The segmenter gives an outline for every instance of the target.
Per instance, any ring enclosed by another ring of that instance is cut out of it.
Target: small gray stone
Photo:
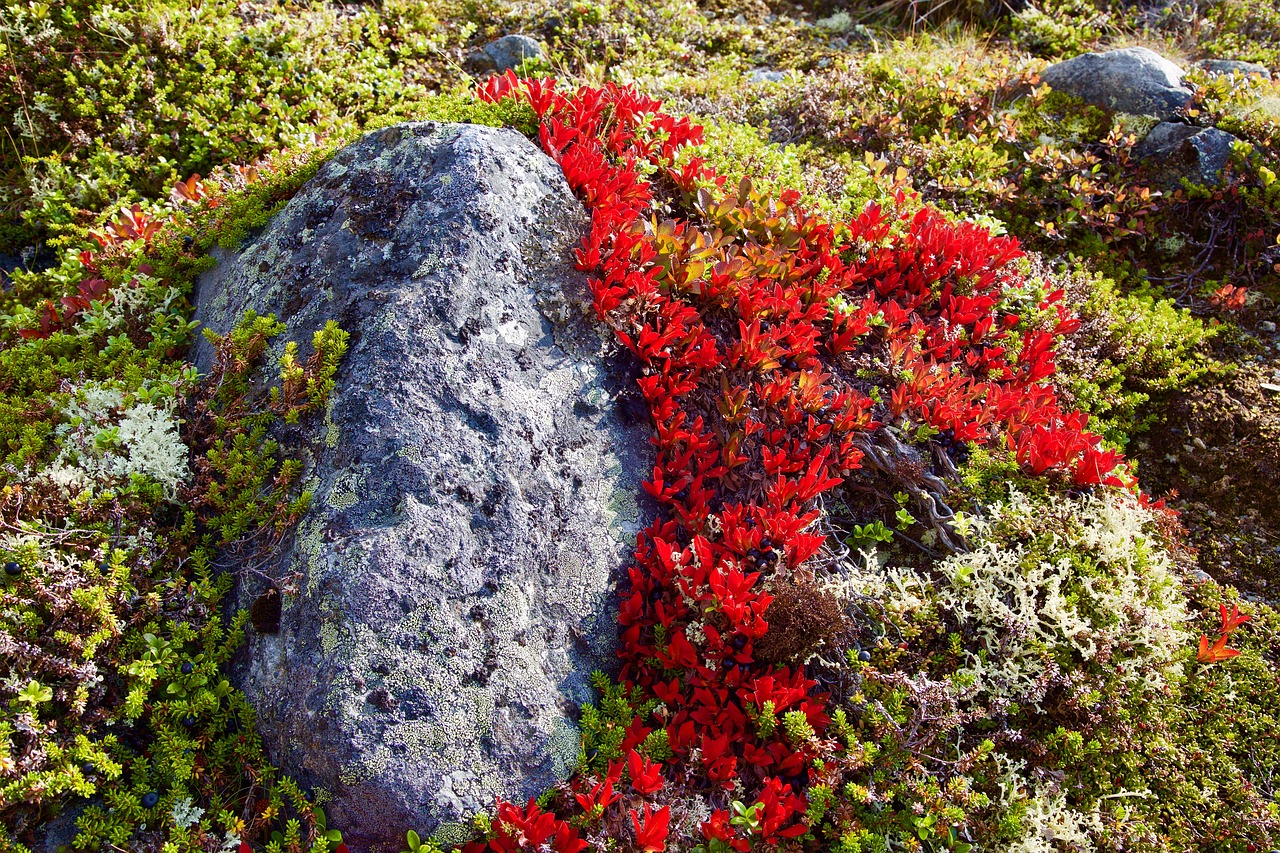
[[[262,736],[273,759],[297,780],[325,791],[330,821],[356,850],[399,851],[406,826],[428,833],[461,823],[500,796],[522,802],[569,775],[580,745],[573,715],[591,696],[589,673],[617,663],[616,585],[651,508],[637,502],[640,483],[653,464],[648,427],[622,399],[635,388],[616,343],[595,322],[584,275],[571,262],[588,220],[557,165],[515,130],[415,122],[374,132],[334,155],[254,240],[201,277],[196,294],[196,319],[225,334],[248,309],[279,316],[294,341],[304,359],[313,333],[335,318],[352,336],[326,413],[280,436],[305,459],[304,481],[314,497],[291,543],[270,556],[262,570],[277,578],[299,576],[297,595],[285,594],[277,634],[252,632],[234,678],[257,711]],[[238,578],[237,606],[246,606],[264,589],[256,574]],[[198,368],[207,372],[213,352],[203,338],[193,351]]]
[[[1259,329],[1263,332],[1269,334],[1275,333],[1277,328],[1275,323],[1271,321],[1263,321],[1259,323]]]
[[[508,70],[517,68],[526,60],[541,60],[545,58],[543,48],[537,40],[523,34],[510,34],[502,37],[487,44],[467,57],[466,64],[472,71],[503,73]]]
[[[33,853],[72,853],[74,840],[79,833],[77,822],[90,805],[102,806],[102,801],[97,796],[92,799],[77,798],[64,805],[58,815],[48,822],[38,825],[34,833]]]
[[[1271,74],[1268,68],[1260,64],[1234,60],[1212,59],[1205,59],[1193,63],[1191,67],[1199,69],[1213,77],[1224,76],[1229,76],[1235,73],[1240,73],[1247,77],[1256,75],[1271,80]]]
[[[1135,47],[1108,51],[1104,53],[1087,53],[1050,66],[1041,75],[1044,82],[1054,89],[1079,98],[1090,104],[1112,111],[1157,117],[1166,120],[1172,118],[1191,101],[1193,92],[1182,83],[1183,71],[1175,64],[1147,48]]]
[[[1169,183],[1177,183],[1183,177],[1202,185],[1213,186],[1221,183],[1223,171],[1230,157],[1232,143],[1236,142],[1236,137],[1217,128],[1203,128],[1171,122],[1161,122],[1152,129],[1146,138],[1133,149],[1135,157],[1153,162]]]
[[[780,83],[786,80],[786,76],[785,72],[760,68],[752,70],[747,77],[750,84],[773,83]]]

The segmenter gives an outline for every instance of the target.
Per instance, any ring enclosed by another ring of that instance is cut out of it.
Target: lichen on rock
[[[516,132],[471,126],[414,123],[373,133],[334,156],[254,241],[206,275],[199,284],[197,317],[223,332],[247,309],[279,315],[297,341],[336,318],[353,336],[325,421],[287,437],[308,450],[313,503],[291,546],[268,569],[278,577],[300,572],[299,594],[285,596],[279,634],[252,636],[237,678],[258,711],[265,741],[275,760],[306,783],[326,788],[331,823],[366,850],[391,845],[409,825],[424,830],[465,821],[497,796],[524,799],[567,775],[577,758],[576,707],[589,699],[588,673],[611,664],[616,641],[613,589],[642,519],[634,502],[648,453],[646,428],[626,422],[615,405],[625,364],[592,324],[585,281],[570,265],[585,219],[558,166]],[[261,590],[246,577],[239,596],[243,605]],[[196,364],[208,368],[211,352],[197,347]]]

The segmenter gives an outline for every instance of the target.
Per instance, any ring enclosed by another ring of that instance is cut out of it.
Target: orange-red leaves
[[[1210,647],[1207,636],[1201,634],[1197,658],[1199,662],[1208,664],[1217,663],[1239,655],[1239,650],[1226,647],[1230,635],[1225,633],[1220,635],[1217,641]]]

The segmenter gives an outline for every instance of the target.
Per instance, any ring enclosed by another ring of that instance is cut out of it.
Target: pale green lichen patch
[[[365,480],[365,472],[359,469],[345,471],[336,477],[330,490],[327,500],[328,506],[337,511],[343,511],[351,508],[360,502],[359,493]]]
[[[326,403],[324,414],[324,426],[325,430],[324,441],[324,446],[331,450],[337,448],[341,435],[341,431],[340,427],[333,418],[334,399],[331,397]]]
[[[305,573],[308,596],[314,596],[324,575],[324,565],[321,558],[324,547],[323,529],[324,521],[319,518],[309,518],[302,521],[299,525],[295,541],[295,560],[302,563],[302,568]]]
[[[462,845],[472,838],[474,832],[470,824],[446,822],[440,825],[431,838],[444,848]]]
[[[548,746],[553,764],[553,772],[557,777],[566,778],[576,766],[582,743],[580,730],[572,721],[565,717],[558,717],[553,726]]]

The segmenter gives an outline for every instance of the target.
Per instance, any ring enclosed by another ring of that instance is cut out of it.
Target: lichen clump
[[[936,566],[942,583],[934,598],[942,613],[964,636],[973,636],[975,648],[955,676],[985,698],[1012,701],[1040,708],[1048,692],[1072,681],[1071,689],[1082,690],[1082,676],[1099,678],[1089,689],[1123,693],[1135,699],[1166,688],[1190,639],[1184,625],[1189,619],[1182,590],[1164,542],[1150,532],[1153,522],[1150,511],[1122,492],[1035,501],[1015,490],[1007,501],[986,507],[983,519],[974,519],[970,551],[951,555]]]

